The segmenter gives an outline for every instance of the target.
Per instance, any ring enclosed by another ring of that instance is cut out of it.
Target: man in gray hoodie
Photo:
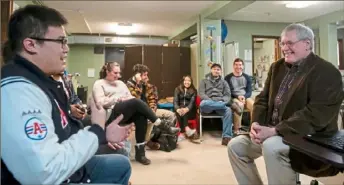
[[[211,74],[206,75],[205,79],[202,80],[199,85],[199,93],[201,100],[200,108],[201,112],[206,113],[210,113],[214,111],[218,114],[223,116],[222,120],[223,124],[222,145],[226,146],[232,137],[232,113],[231,108],[226,105],[230,105],[231,96],[230,89],[228,84],[221,76],[221,65],[216,63],[211,66]]]

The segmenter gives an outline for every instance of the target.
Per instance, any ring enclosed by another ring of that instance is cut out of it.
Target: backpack
[[[160,144],[160,150],[167,152],[171,152],[173,150],[177,148],[177,143],[178,139],[177,135],[163,134],[162,133],[158,139],[158,143]]]
[[[151,140],[160,144],[160,150],[167,152],[171,152],[173,150],[177,148],[178,135],[172,135],[168,133],[167,132],[167,131],[162,128],[158,126],[154,126],[152,132],[152,136]],[[165,121],[167,120],[162,120]],[[169,125],[171,125],[170,123]]]

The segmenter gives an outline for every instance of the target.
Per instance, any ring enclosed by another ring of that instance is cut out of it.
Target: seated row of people
[[[156,112],[148,106],[146,98],[143,102],[140,98],[137,98],[130,93],[135,91],[130,91],[127,86],[123,81],[119,80],[120,76],[120,67],[118,63],[114,62],[105,63],[100,72],[100,79],[95,81],[93,87],[92,96],[90,96],[89,102],[93,102],[92,98],[97,100],[94,100],[107,111],[106,120],[106,126],[113,120],[116,119],[119,115],[123,114],[123,119],[120,124],[125,125],[133,122],[135,125],[135,137],[136,141],[135,150],[135,159],[139,162],[146,165],[150,164],[152,162],[145,156],[146,136],[148,126],[154,126],[164,127],[164,129],[169,129],[172,133],[176,134],[179,130],[170,127],[166,121],[162,121],[156,114]]]
[[[71,95],[59,75],[65,70],[66,59],[69,49],[64,28],[68,21],[61,13],[51,8],[35,5],[29,5],[15,11],[11,16],[8,26],[8,39],[2,52],[6,65],[1,68],[1,183],[6,184],[48,184],[93,183],[129,184],[131,173],[131,166],[128,157],[116,154],[96,155],[99,146],[106,145],[120,149],[124,140],[130,135],[134,122],[136,129],[136,160],[145,164],[151,163],[145,156],[144,147],[148,124],[166,127],[164,123],[146,103],[132,95],[125,83],[118,80],[120,69],[115,63],[105,65],[101,72],[101,79],[96,82],[89,104],[91,109],[90,125],[85,128],[79,119],[85,117],[85,110],[72,101]],[[344,97],[342,80],[339,71],[331,64],[313,53],[314,37],[312,30],[300,24],[292,24],[283,31],[281,45],[285,58],[274,63],[270,69],[264,89],[256,98],[252,115],[253,121],[249,135],[244,135],[231,139],[231,110],[228,106],[231,98],[230,85],[220,77],[221,66],[215,63],[211,68],[211,73],[201,82],[199,92],[202,99],[200,110],[206,112],[215,111],[223,115],[224,130],[222,144],[228,143],[228,156],[239,184],[263,184],[253,160],[263,155],[265,160],[269,184],[294,184],[296,180],[296,171],[312,176],[328,174],[335,175],[339,170],[303,154],[293,150],[282,142],[282,136],[292,134],[304,135],[317,133],[330,134],[338,130],[337,123],[339,108]],[[176,109],[180,122],[184,122],[191,112],[192,106],[179,103],[188,98],[191,103],[198,92],[191,87],[191,79],[184,78],[184,82],[177,92],[178,99]],[[241,87],[245,79],[230,80],[234,89]],[[186,136],[194,132],[183,123]],[[241,103],[244,99],[238,96],[245,96],[242,92],[236,95]],[[315,165],[322,167],[317,169],[311,169]],[[180,96],[183,92],[188,95]],[[140,81],[138,75],[135,80]]]
[[[200,108],[201,112],[206,113],[210,113],[215,112],[220,115],[222,115],[222,126],[223,130],[222,137],[222,142],[221,144],[226,146],[233,136],[238,135],[240,131],[242,119],[242,115],[245,107],[251,113],[253,109],[253,100],[250,98],[252,94],[252,82],[251,77],[243,72],[244,64],[243,60],[239,58],[234,60],[233,65],[234,71],[223,78],[221,77],[222,69],[221,65],[216,63],[212,64],[210,73],[206,74],[205,78],[200,82],[199,89],[199,93],[201,100]],[[234,132],[232,129],[233,119],[232,115],[233,115],[232,109],[234,112]]]

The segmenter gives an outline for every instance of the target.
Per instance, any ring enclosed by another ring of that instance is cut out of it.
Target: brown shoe
[[[147,146],[152,150],[159,150],[160,148],[160,144],[156,142],[154,142],[150,140],[150,141],[147,142],[146,146]]]
[[[223,138],[222,139],[222,145],[227,146],[227,145],[231,139],[232,138],[225,137]]]

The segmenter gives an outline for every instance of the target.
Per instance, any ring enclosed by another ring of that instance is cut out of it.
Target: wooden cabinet
[[[163,98],[169,96],[173,96],[175,87],[179,85],[181,81],[183,76],[191,74],[190,48],[186,47],[168,47],[149,45],[144,45],[142,46],[131,46],[125,48],[125,56],[124,67],[122,76],[124,81],[128,80],[128,79],[134,75],[132,69],[135,64],[140,63],[148,66],[150,70],[148,75],[151,83],[158,87],[159,94],[159,98]]]
[[[7,1],[1,1],[1,45],[0,45],[2,50],[3,46],[3,45],[6,40],[7,42],[7,32],[9,20],[13,10],[13,0],[9,0]],[[0,59],[0,66],[2,66],[4,62],[1,54]]]

